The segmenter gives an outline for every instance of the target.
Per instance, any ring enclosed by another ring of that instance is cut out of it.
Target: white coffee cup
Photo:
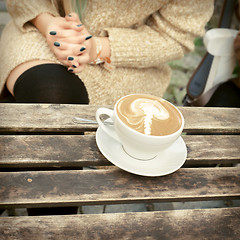
[[[113,110],[106,108],[99,108],[96,112],[96,119],[99,125],[105,133],[116,140],[120,143],[127,154],[136,159],[143,160],[150,160],[157,156],[161,151],[165,150],[173,144],[180,136],[182,132],[184,125],[184,119],[180,111],[172,104],[167,102],[177,110],[181,117],[181,125],[179,129],[173,133],[168,135],[160,136],[147,135],[139,132],[126,125],[119,117],[117,113],[117,107],[118,103],[128,96],[139,95],[139,94],[131,94],[120,99],[116,103]],[[107,115],[113,122],[112,126],[103,122],[101,119],[101,115]],[[141,96],[151,96],[149,95],[140,94]]]

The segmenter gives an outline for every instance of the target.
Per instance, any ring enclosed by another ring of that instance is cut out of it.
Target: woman
[[[8,10],[13,20],[6,26],[2,34],[0,50],[1,63],[0,70],[0,90],[2,95],[7,92],[12,94],[17,102],[84,103],[99,104],[113,104],[118,98],[130,93],[145,93],[162,96],[170,81],[171,72],[167,62],[175,59],[182,58],[186,52],[192,51],[194,47],[193,41],[195,37],[204,34],[204,26],[211,17],[213,10],[213,0],[147,0],[133,1],[101,0],[75,1],[61,0],[57,1],[45,0],[34,1],[30,0],[7,0]],[[79,11],[81,15],[81,23],[75,14],[68,15],[71,11]],[[86,4],[86,8],[80,7]]]

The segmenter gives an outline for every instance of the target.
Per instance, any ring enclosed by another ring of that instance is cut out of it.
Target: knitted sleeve
[[[111,61],[114,66],[123,67],[145,68],[154,67],[160,67],[161,64],[176,59],[183,57],[185,52],[192,51],[194,48],[194,37],[203,35],[205,32],[204,26],[209,20],[212,15],[214,6],[214,0],[171,0],[160,9],[152,14],[147,20],[145,24],[134,29],[130,28],[108,28],[104,29],[105,35],[109,37],[111,48]]]
[[[57,11],[54,7],[51,2],[51,0],[39,0],[35,1],[31,0],[7,0],[7,8],[15,24],[21,31],[25,32],[34,30],[33,26],[29,21],[33,19],[37,16],[42,13],[49,13],[53,15],[53,16],[57,16],[59,15]]]

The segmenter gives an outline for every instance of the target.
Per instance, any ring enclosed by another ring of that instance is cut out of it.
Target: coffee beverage
[[[163,136],[172,134],[179,130],[182,124],[182,119],[180,114],[176,108],[171,104],[164,99],[149,95],[141,94],[135,94],[133,95],[129,95],[121,99],[118,103],[116,107],[116,111],[118,116],[124,124],[133,129],[137,131],[146,135],[159,136]]]
[[[184,118],[180,111],[173,105],[165,100],[154,96],[143,94],[133,94],[120,98],[114,106],[114,109],[102,108],[97,109],[96,114],[96,119],[101,129],[118,144],[121,144],[122,148],[126,154],[137,160],[146,161],[153,159],[159,154],[167,149],[178,140],[183,130],[184,124]],[[102,120],[102,116],[108,116],[114,124],[112,126],[108,125]]]

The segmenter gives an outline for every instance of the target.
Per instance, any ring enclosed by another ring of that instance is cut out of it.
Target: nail
[[[80,27],[84,24],[78,24],[77,27]]]
[[[60,43],[58,42],[54,42],[54,46],[59,47],[60,45]]]
[[[77,68],[77,66],[76,65],[72,65],[73,68]]]
[[[80,49],[81,52],[85,50],[87,48],[83,47]]]
[[[74,60],[74,58],[72,57],[68,57],[69,62],[70,61]]]
[[[55,31],[50,31],[50,33],[48,34],[52,35],[56,35],[58,33]]]
[[[86,37],[85,40],[88,40],[92,38],[92,35],[90,35]]]
[[[73,72],[75,70],[71,69],[68,69],[69,72]]]

